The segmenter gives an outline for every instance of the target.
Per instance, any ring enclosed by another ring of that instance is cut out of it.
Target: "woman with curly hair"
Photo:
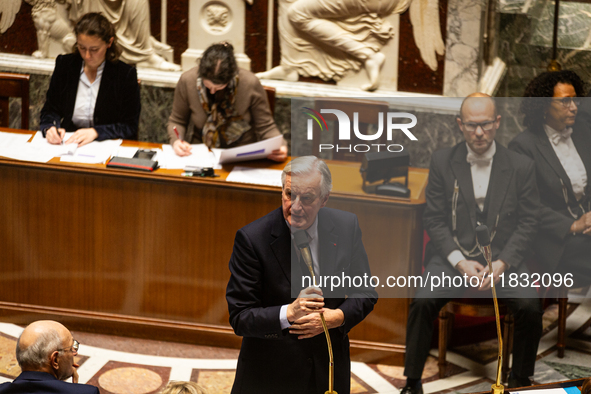
[[[526,88],[520,111],[525,115],[524,122],[527,129],[521,133],[509,144],[509,148],[528,156],[535,161],[537,182],[543,206],[540,213],[540,228],[534,244],[537,260],[549,272],[571,273],[578,283],[591,283],[591,189],[589,175],[591,171],[591,129],[586,119],[577,115],[584,92],[583,82],[575,72],[565,70],[556,72],[546,72],[533,79]]]

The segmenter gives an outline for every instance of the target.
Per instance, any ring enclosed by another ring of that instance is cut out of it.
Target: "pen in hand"
[[[59,131],[59,129],[57,125],[57,123],[54,119],[53,124],[54,128],[55,127],[57,135],[60,139],[60,145],[63,145],[64,143],[63,139]]]
[[[177,137],[179,142],[177,145],[176,141],[173,146],[177,155],[182,156],[187,156],[191,154],[191,146],[183,140],[178,131],[176,126],[174,126],[173,129]]]

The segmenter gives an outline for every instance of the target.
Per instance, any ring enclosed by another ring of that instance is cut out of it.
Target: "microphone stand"
[[[503,346],[500,321],[500,317],[496,292],[494,284],[494,277],[491,277],[491,287],[493,298],[496,322],[498,341],[498,360],[496,381],[495,384],[491,385],[491,394],[504,394],[504,387],[501,382],[502,362],[502,352]],[[478,245],[487,263],[489,270],[489,274],[493,275],[492,262],[492,253],[490,245],[490,238],[487,226],[481,225],[477,227],[476,232],[478,241]]]
[[[321,311],[320,316],[323,327],[327,342],[329,357],[329,384],[328,391],[325,392],[325,394],[339,394],[333,389],[334,385],[334,359],[332,346],[327,324],[324,317],[323,313]],[[312,283],[316,284],[311,255],[309,247],[308,246],[300,248],[300,251],[307,267],[310,273],[312,279]]]

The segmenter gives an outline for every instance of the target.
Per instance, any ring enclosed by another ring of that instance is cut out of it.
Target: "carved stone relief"
[[[204,7],[202,14],[203,15],[202,20],[204,27],[207,30],[212,34],[222,34],[231,28],[232,18],[231,10],[223,4],[217,3],[213,3]]]
[[[198,63],[204,50],[212,44],[227,41],[233,45],[236,59],[239,67],[250,70],[250,59],[244,54],[245,14],[245,0],[189,0],[189,37],[188,48],[181,56],[182,69],[187,70],[195,67]]]

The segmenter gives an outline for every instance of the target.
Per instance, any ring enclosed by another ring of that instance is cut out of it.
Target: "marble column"
[[[445,60],[444,87],[443,96],[463,97],[472,93],[478,89],[478,82],[480,74],[480,55],[486,0],[448,0],[447,33]]]

